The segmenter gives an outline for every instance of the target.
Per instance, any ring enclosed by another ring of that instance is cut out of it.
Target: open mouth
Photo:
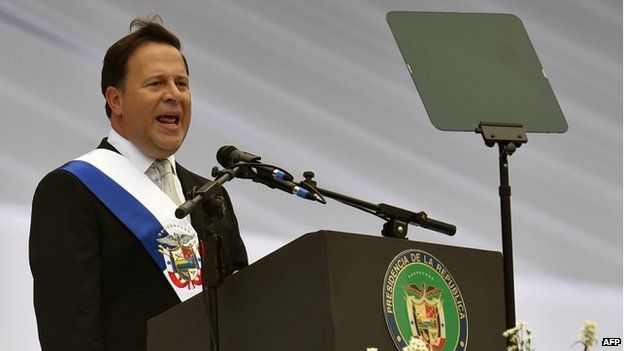
[[[171,125],[179,125],[180,121],[180,117],[179,115],[169,114],[164,114],[166,115],[161,115],[156,118],[157,121],[162,124]]]

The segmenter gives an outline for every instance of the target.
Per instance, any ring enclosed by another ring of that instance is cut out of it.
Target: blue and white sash
[[[161,189],[135,167],[123,156],[107,149],[97,149],[68,163],[60,168],[72,173],[121,221],[139,240],[158,266],[180,299],[184,301],[201,291],[201,263],[197,234],[191,224],[188,216],[182,219],[175,218],[174,212],[177,206]]]

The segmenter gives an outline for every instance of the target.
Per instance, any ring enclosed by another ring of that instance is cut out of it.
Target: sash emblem
[[[201,257],[199,254],[199,245],[197,237],[191,233],[191,231],[184,227],[179,225],[169,225],[160,232],[157,237],[158,248],[164,259],[166,264],[167,272],[173,284],[179,288],[193,289],[202,284],[201,277]]]

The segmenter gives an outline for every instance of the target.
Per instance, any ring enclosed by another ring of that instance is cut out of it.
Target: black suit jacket
[[[181,302],[153,260],[135,236],[71,173],[57,169],[44,177],[38,186],[33,199],[29,246],[29,258],[34,281],[34,303],[42,351],[98,350],[146,350],[146,321]],[[238,225],[227,192],[221,194],[225,198],[226,214],[223,218],[209,221],[199,205],[191,215],[192,225],[200,235],[206,229],[222,236],[225,269],[227,274],[247,266],[247,255],[239,233]],[[208,181],[176,164],[176,170],[185,194]],[[104,139],[99,147],[117,151]]]

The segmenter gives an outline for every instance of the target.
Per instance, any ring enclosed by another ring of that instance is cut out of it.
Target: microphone
[[[279,180],[290,181],[294,180],[293,176],[276,167],[265,165],[260,162],[261,157],[238,149],[231,145],[224,145],[217,152],[216,157],[219,164],[226,168],[230,168],[240,162],[257,164],[256,169],[258,174],[267,177]]]
[[[218,150],[216,156],[217,160],[223,167],[228,168],[236,165],[239,163],[250,163],[250,165],[255,171],[242,172],[242,178],[248,178],[255,182],[261,183],[273,189],[278,189],[305,199],[313,201],[322,201],[313,193],[293,182],[293,176],[286,172],[274,166],[264,164],[260,162],[261,157],[238,149],[230,145],[225,145]]]
[[[239,162],[252,163],[260,163],[259,161],[262,157],[246,152],[242,151],[231,145],[225,145],[220,148],[217,152],[216,156],[217,160],[223,167],[228,168],[234,165]]]

